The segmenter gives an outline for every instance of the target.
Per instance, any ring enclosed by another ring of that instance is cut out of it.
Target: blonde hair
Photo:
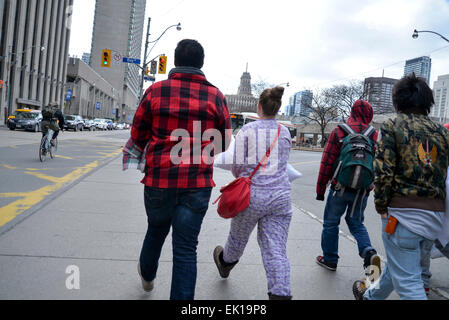
[[[284,87],[277,86],[277,87],[265,89],[260,96],[259,101],[261,105],[264,115],[269,116],[273,116],[277,115],[282,103],[282,98],[284,91]]]

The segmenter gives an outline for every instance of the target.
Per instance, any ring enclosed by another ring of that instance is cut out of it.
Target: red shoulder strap
[[[258,164],[249,178],[249,179],[253,179],[252,178],[258,170],[262,164],[264,164],[268,159],[268,158],[278,139],[280,134],[281,126],[282,125],[278,124],[278,130],[277,135],[270,146],[270,147],[267,151],[264,157]]]

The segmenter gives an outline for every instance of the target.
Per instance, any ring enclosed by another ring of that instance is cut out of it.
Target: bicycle
[[[46,134],[42,137],[39,149],[39,158],[41,162],[44,162],[46,159],[48,153],[53,160],[55,154],[57,150],[58,142],[57,138],[54,139],[54,145],[51,144],[51,138],[49,137],[53,137],[54,131],[47,126],[46,126],[48,129]]]

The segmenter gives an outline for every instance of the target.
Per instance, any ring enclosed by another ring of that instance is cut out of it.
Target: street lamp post
[[[143,94],[143,90],[144,80],[145,73],[148,66],[149,62],[147,62],[147,59],[152,50],[156,44],[158,42],[168,29],[175,27],[179,32],[181,29],[181,24],[179,23],[175,25],[172,25],[166,28],[164,32],[155,40],[151,41],[149,41],[150,32],[150,25],[151,19],[149,16],[148,20],[147,31],[144,57],[142,66],[141,85],[140,83],[139,102]],[[154,43],[150,50],[148,52],[148,46],[150,43]]]
[[[449,40],[447,38],[440,34],[436,32],[432,31],[425,30],[419,31],[415,29],[413,33],[412,38],[414,39],[418,38],[419,33],[431,33],[435,34],[439,36],[446,41],[449,42]]]
[[[449,40],[447,38],[440,34],[436,32],[427,30],[423,30],[419,31],[415,29],[413,33],[412,38],[414,39],[418,38],[419,33],[431,33],[435,34],[439,36],[446,41],[449,42]],[[446,119],[447,109],[445,112],[444,119]],[[440,116],[440,123],[441,121],[442,120]]]

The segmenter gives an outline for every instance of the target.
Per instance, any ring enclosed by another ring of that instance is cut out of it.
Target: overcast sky
[[[207,78],[225,94],[236,94],[242,74],[247,65],[253,81],[263,80],[273,84],[290,83],[284,94],[283,107],[288,103],[288,98],[296,92],[306,88],[315,89],[373,76],[399,78],[403,75],[405,60],[428,54],[432,59],[431,88],[438,75],[449,74],[449,43],[434,34],[424,33],[414,40],[411,35],[414,29],[435,31],[449,39],[449,0],[275,0],[228,0],[224,1],[210,0],[147,0],[146,17],[151,17],[150,41],[158,38],[167,27],[181,22],[182,31],[170,28],[151,51],[150,58],[162,53],[168,56],[168,69],[173,67],[174,49],[178,41],[187,38],[196,39],[204,46],[206,58],[203,69]],[[81,57],[83,52],[90,52],[95,0],[74,0],[70,54]],[[163,80],[167,75],[157,75],[156,80]],[[144,30],[144,40],[146,29],[146,18]]]

